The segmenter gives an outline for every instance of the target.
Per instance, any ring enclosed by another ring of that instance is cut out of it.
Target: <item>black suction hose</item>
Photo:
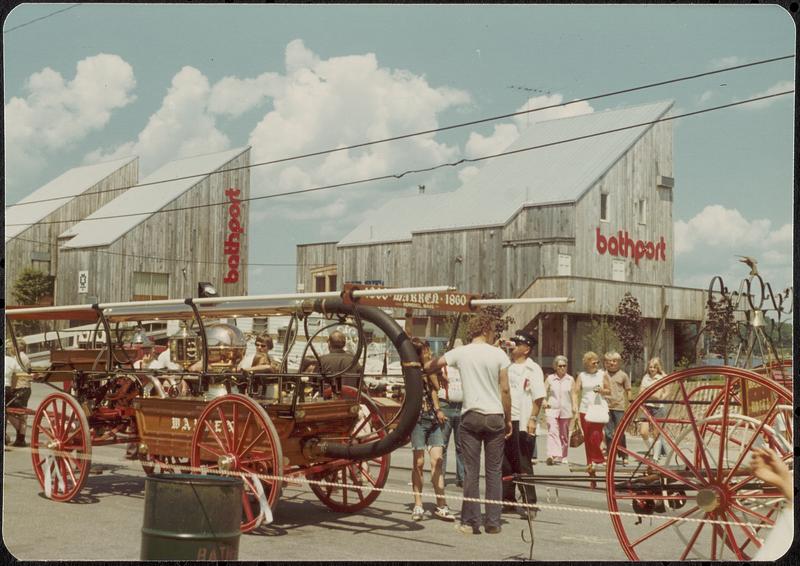
[[[325,313],[353,314],[356,308],[361,319],[375,324],[394,345],[400,357],[405,389],[405,399],[398,420],[397,427],[384,437],[369,443],[351,445],[322,441],[315,447],[319,454],[330,457],[359,460],[379,457],[401,447],[413,429],[418,419],[423,394],[421,365],[417,354],[408,335],[397,324],[391,317],[378,308],[345,304],[340,298],[317,300],[314,304],[314,311]]]

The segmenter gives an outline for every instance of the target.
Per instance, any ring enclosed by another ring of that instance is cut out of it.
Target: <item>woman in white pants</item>
[[[545,405],[545,413],[548,425],[547,442],[547,466],[556,463],[568,463],[567,457],[569,445],[569,430],[571,422],[578,409],[574,404],[571,392],[574,385],[574,378],[567,373],[567,359],[564,355],[554,357],[553,366],[555,373],[548,376],[545,382],[547,393]]]

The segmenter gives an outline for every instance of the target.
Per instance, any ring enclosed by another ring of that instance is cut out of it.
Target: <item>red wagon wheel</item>
[[[332,470],[314,478],[334,485],[310,484],[312,491],[326,506],[335,511],[349,513],[364,509],[373,503],[381,493],[380,489],[384,486],[388,478],[390,463],[390,454],[366,460],[338,462]],[[362,393],[360,400],[360,408],[359,417],[350,433],[350,444],[358,444],[373,442],[384,437],[386,433],[383,420],[375,403]],[[343,396],[354,398],[356,394],[356,389],[343,387]]]
[[[66,393],[58,392],[49,395],[42,401],[35,413],[32,428],[31,451],[34,472],[47,497],[56,501],[69,501],[81,490],[87,478],[91,457],[91,445],[88,421],[84,412],[76,400]]]
[[[615,459],[609,459],[607,471],[607,499],[613,525],[624,552],[630,560],[750,560],[763,542],[766,528],[774,524],[780,504],[778,492],[766,487],[748,470],[752,448],[771,445],[791,467],[792,449],[775,426],[783,407],[791,406],[791,393],[772,380],[746,370],[724,366],[712,368],[693,368],[675,373],[660,380],[629,406],[609,449],[610,455],[622,450],[636,465],[634,470],[617,470]],[[620,445],[620,436],[628,422],[642,414],[666,445],[669,454],[663,464],[652,449],[643,455]],[[644,404],[659,402],[655,393],[667,387],[670,409],[667,416],[655,417],[643,409]],[[698,387],[712,389],[712,399],[703,401],[692,392]],[[615,512],[636,512],[640,517],[619,516]],[[675,555],[665,555],[665,549],[676,549]],[[722,521],[727,524],[691,521]],[[654,513],[656,521],[645,517]]]
[[[242,532],[248,532],[258,527],[264,520],[269,518],[277,503],[283,480],[261,478],[260,475],[279,477],[283,474],[283,459],[280,441],[276,430],[265,410],[249,397],[233,394],[214,399],[199,416],[192,440],[191,463],[193,468],[201,468],[204,473],[236,472],[240,474],[244,483],[241,528]]]

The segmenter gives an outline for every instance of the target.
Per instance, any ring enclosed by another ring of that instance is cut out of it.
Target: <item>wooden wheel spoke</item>
[[[65,438],[63,442],[63,447],[67,448],[69,444],[75,437],[83,432],[83,429],[79,427],[76,429]],[[81,443],[75,448],[83,448],[83,440],[81,437]]]
[[[776,395],[776,398],[766,415],[761,420],[759,425],[750,438],[743,450],[741,450],[740,454],[735,464],[728,473],[725,478],[725,482],[727,483],[741,464],[746,455],[752,447],[755,441],[763,430],[766,424],[775,411],[779,401]]]
[[[50,424],[50,429],[45,428],[41,427],[38,427],[38,430],[45,434],[51,441],[55,441],[56,439],[55,434],[52,430],[52,423],[51,425],[48,418],[48,424]]]
[[[686,478],[661,465],[654,461],[650,460],[626,447],[618,446],[617,450],[627,454],[627,455],[652,468],[656,471],[675,480],[681,484],[686,485],[695,490],[699,489],[697,485]]]
[[[228,429],[227,422],[224,412],[222,408],[222,403],[217,409],[218,415],[222,424],[221,425],[226,442],[226,447],[228,450],[232,450],[234,445],[234,440],[231,433]]]
[[[749,529],[746,525],[740,524],[739,527],[747,538],[747,542],[741,547],[742,551],[749,542],[753,542],[759,549],[762,545],[761,541],[757,538],[754,532]],[[741,523],[745,522],[741,518],[734,514],[733,510],[728,510],[727,513],[731,518],[734,522]]]
[[[661,437],[683,461],[698,481],[703,482],[702,476],[689,459],[670,436],[666,434],[666,430],[659,425],[656,420],[649,411],[645,411],[645,416],[653,426]],[[691,415],[691,405],[688,411]],[[654,465],[658,465],[655,461]]]
[[[352,431],[351,436],[352,437],[357,437],[359,432],[360,432],[364,429],[366,425],[370,423],[370,419],[369,416],[365,416],[359,423],[358,422],[356,428]]]
[[[244,424],[238,436],[238,441],[235,447],[235,453],[238,454],[242,444],[244,441],[252,415],[252,411],[247,411],[247,416]],[[234,424],[235,428],[237,422],[235,419]]]
[[[219,436],[214,429],[212,422],[209,420],[204,420],[203,424],[205,427],[211,434],[216,441],[219,447],[226,453],[226,447],[225,443]]]
[[[67,455],[66,459],[66,463],[65,467],[74,485],[79,484],[75,476],[71,459]],[[80,467],[76,462],[75,464],[74,464],[76,468],[80,469]]]
[[[720,436],[720,442],[717,465],[717,480],[721,480],[722,478],[724,459],[724,455],[726,444],[725,440],[728,426],[728,422],[730,411],[730,400],[731,376],[725,376],[725,384],[722,395],[723,405],[723,412],[721,418],[722,430]]]
[[[687,411],[691,425],[692,430],[694,435],[697,448],[701,455],[702,461],[705,467],[705,468],[709,478],[712,472],[711,467],[708,461],[704,448],[704,443],[699,432],[694,414],[691,408],[685,386],[683,381],[680,381],[679,384],[681,393],[688,408]]]
[[[242,457],[249,453],[262,437],[264,437],[267,430],[261,429],[259,433],[250,443],[245,449],[238,453],[240,457]],[[270,446],[271,448],[271,443]]]
[[[635,541],[630,544],[632,548],[647,540],[658,533],[668,528],[682,519],[687,518],[700,509],[697,505],[682,514],[665,522],[654,529],[650,532],[643,535]]]
[[[683,561],[687,558],[689,554],[700,534],[700,533],[705,525],[706,524],[701,522],[696,529],[693,534],[689,541],[685,550],[681,555],[679,560]]]
[[[741,480],[729,488],[731,492],[736,492],[743,486],[756,479],[753,473],[748,474]],[[791,462],[793,456],[792,453],[788,453],[783,455],[781,459],[786,463]]]
[[[240,464],[241,466],[254,464],[263,462],[268,463],[272,462],[273,457],[270,453],[265,455],[252,457],[245,460],[240,460]],[[271,465],[270,468],[274,468]]]
[[[731,507],[736,509],[743,513],[750,515],[756,518],[762,522],[768,525],[774,525],[774,521],[767,516],[763,515],[740,504],[734,501],[730,502]]]
[[[210,453],[216,456],[222,456],[225,454],[224,450],[218,450],[212,445],[205,443],[199,443],[198,445],[200,449]]]
[[[727,546],[733,550],[738,560],[745,560],[745,557],[740,548],[735,538],[730,525],[728,524],[723,525],[724,532],[727,536],[726,537]],[[721,519],[725,519],[724,512],[720,517]]]

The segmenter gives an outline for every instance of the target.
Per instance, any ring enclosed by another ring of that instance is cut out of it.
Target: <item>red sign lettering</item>
[[[224,279],[224,283],[234,283],[238,281],[239,277],[239,269],[240,257],[239,253],[240,247],[240,237],[244,232],[243,221],[240,220],[241,212],[240,200],[237,198],[240,193],[240,189],[229,188],[224,192],[231,202],[231,204],[228,209],[228,232],[224,244],[224,253],[227,257],[228,271]]]
[[[666,261],[666,243],[662,235],[658,243],[650,241],[634,240],[630,238],[627,231],[619,230],[616,235],[607,237],[600,233],[600,228],[596,228],[596,247],[598,252],[602,255],[607,252],[611,255],[617,257],[631,257],[638,267],[639,260],[643,258],[657,260]]]

